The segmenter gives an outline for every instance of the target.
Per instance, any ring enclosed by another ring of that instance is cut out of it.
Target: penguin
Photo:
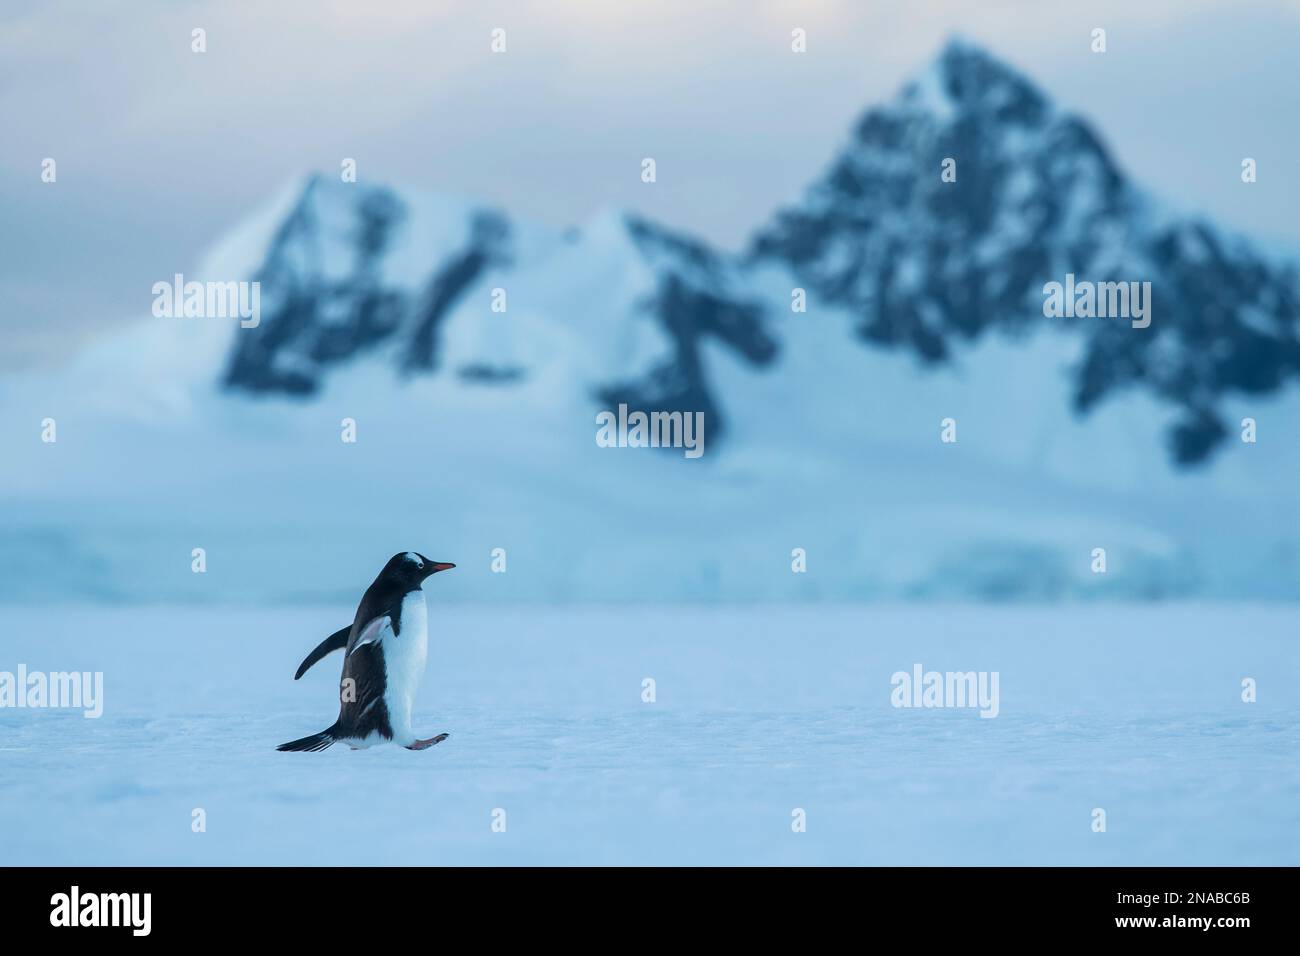
[[[363,595],[352,624],[330,635],[307,656],[297,670],[295,681],[318,661],[339,648],[345,650],[341,683],[341,705],[337,721],[324,731],[280,745],[277,751],[323,751],[339,740],[358,750],[389,741],[413,750],[425,750],[447,738],[445,733],[426,739],[417,738],[411,728],[411,709],[425,669],[427,653],[427,612],[422,583],[433,574],[456,567],[453,563],[435,562],[416,552],[394,554]]]

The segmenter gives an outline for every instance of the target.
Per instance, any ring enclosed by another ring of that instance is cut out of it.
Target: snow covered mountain
[[[540,322],[539,341],[567,337],[585,356],[585,379],[601,402],[672,411],[704,411],[718,435],[723,421],[700,362],[700,342],[717,338],[758,366],[772,360],[777,344],[762,328],[763,303],[736,291],[732,265],[706,246],[631,215],[603,215],[583,230],[555,236],[512,220],[500,211],[425,198],[402,197],[389,188],[344,184],[312,176],[271,240],[264,262],[253,277],[269,292],[265,321],[236,340],[222,383],[230,389],[301,396],[318,393],[326,376],[364,354],[379,351],[400,375],[447,374],[468,384],[507,387],[536,372],[528,362],[535,357],[518,325],[519,304]],[[564,332],[548,326],[563,319]]]
[[[1167,214],[1130,183],[1086,124],[1057,110],[1026,80],[977,49],[955,42],[893,102],[867,112],[845,148],[797,206],[780,211],[737,256],[638,216],[609,210],[568,231],[552,230],[470,202],[317,176],[293,184],[221,242],[191,279],[259,281],[263,298],[256,328],[218,318],[153,319],[83,352],[61,371],[0,379],[1,439],[14,456],[0,479],[0,598],[32,600],[72,591],[108,600],[346,600],[391,552],[410,547],[460,564],[454,597],[499,601],[849,600],[889,598],[1300,597],[1300,519],[1288,505],[1300,460],[1300,400],[1286,382],[1299,366],[1296,274],[1208,225]],[[703,412],[706,454],[690,461],[677,451],[597,446],[595,415],[621,403],[640,410]],[[1150,328],[1109,319],[1043,317],[1043,285],[1070,274],[1093,281],[1150,281],[1155,294]],[[1256,419],[1259,442],[1237,441],[1238,421]],[[57,443],[36,440],[45,419],[57,421]],[[493,548],[509,554],[506,574],[490,570]],[[957,442],[940,442],[940,422],[955,419]],[[201,546],[209,569],[193,574],[190,554]],[[807,573],[791,573],[794,549],[807,553]],[[794,289],[807,290],[807,311],[791,311]],[[1107,550],[1107,572],[1093,573],[1095,548]],[[343,420],[355,423],[356,443],[340,440]],[[942,177],[943,159],[955,158],[956,181]]]
[[[754,262],[780,262],[796,282],[850,315],[863,346],[901,349],[938,364],[993,329],[1021,335],[1043,326],[1043,285],[1073,275],[1091,282],[1151,282],[1158,319],[1140,335],[1122,321],[1057,320],[1062,330],[1085,339],[1085,350],[1072,376],[1071,404],[1083,413],[1126,387],[1148,392],[1179,410],[1169,435],[1176,462],[1204,462],[1229,434],[1221,403],[1225,394],[1269,394],[1300,371],[1300,284],[1294,267],[1275,265],[1248,244],[1220,234],[1213,226],[1165,211],[1129,181],[1086,121],[1056,109],[1029,81],[977,48],[955,40],[894,102],[865,113],[849,143],[801,202],[759,230],[744,263],[635,216],[596,229],[596,242],[622,231],[655,284],[638,302],[619,301],[616,310],[654,319],[661,352],[636,369],[610,367],[599,391],[606,400],[671,410],[693,409],[724,417],[700,361],[700,340],[716,337],[759,366],[772,361],[780,345],[765,329],[769,310],[787,311],[787,301],[756,298],[746,291]],[[237,341],[224,381],[230,388],[301,395],[317,392],[326,373],[367,351],[387,346],[397,367],[406,374],[447,372],[468,380],[509,384],[528,373],[507,356],[442,369],[444,325],[458,306],[476,301],[484,315],[491,287],[507,288],[566,246],[589,247],[593,238],[575,230],[566,237],[542,235],[496,210],[444,203],[420,205],[382,187],[349,186],[316,177],[310,180],[276,232],[256,277],[272,295],[269,322]]]
[[[754,256],[785,262],[799,280],[854,315],[857,334],[867,343],[907,350],[936,363],[992,329],[1022,334],[1044,324],[1043,285],[1071,274],[1093,282],[1151,282],[1155,320],[1144,330],[1114,320],[1055,319],[1087,340],[1080,363],[1071,376],[1073,405],[1084,413],[1123,388],[1140,389],[1176,406],[1179,414],[1171,430],[1172,452],[1179,463],[1203,462],[1236,428],[1221,409],[1225,394],[1271,394],[1300,372],[1300,287],[1294,267],[1277,268],[1248,244],[1222,235],[1212,225],[1165,212],[1127,178],[1086,121],[1055,108],[1030,82],[976,47],[953,41],[923,77],[908,85],[896,102],[871,110],[857,123],[851,142],[799,206],[781,211],[754,241]],[[954,161],[948,182],[939,173],[946,158]]]

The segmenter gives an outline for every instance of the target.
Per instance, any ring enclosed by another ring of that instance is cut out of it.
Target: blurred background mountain
[[[1284,186],[1240,183],[1240,158],[1258,153],[1259,135],[1213,134],[1226,142],[1215,172],[1237,202],[1235,217],[1204,214],[1229,193],[1196,190],[1197,204],[1177,201],[1186,153],[1110,127],[1105,87],[1136,62],[1130,34],[1112,30],[1107,54],[1087,51],[1091,20],[1077,31],[1062,76],[1088,70],[1102,111],[1082,119],[992,49],[1043,53],[999,10],[977,31],[995,41],[934,40],[852,124],[861,101],[834,120],[841,132],[797,173],[812,185],[789,189],[790,169],[775,175],[753,141],[742,154],[711,153],[728,171],[681,184],[682,138],[701,122],[741,138],[758,117],[770,136],[797,139],[810,102],[759,103],[732,125],[733,109],[648,117],[616,161],[637,196],[586,184],[602,205],[558,226],[541,196],[509,196],[510,162],[583,166],[560,132],[501,100],[511,150],[484,140],[417,152],[437,164],[473,161],[494,186],[483,194],[380,183],[368,170],[413,171],[409,163],[360,159],[360,183],[342,183],[331,164],[373,143],[364,125],[306,175],[289,179],[196,258],[175,252],[192,223],[163,229],[158,209],[82,222],[100,268],[148,233],[129,312],[146,312],[143,290],[181,270],[190,279],[261,281],[262,323],[253,330],[219,318],[108,322],[88,341],[81,321],[46,323],[0,381],[6,467],[0,475],[0,598],[35,601],[66,595],[117,601],[344,601],[382,555],[411,547],[465,567],[458,597],[494,601],[1019,600],[1300,597],[1300,525],[1290,505],[1297,467],[1297,280],[1286,240],[1270,235]],[[623,401],[635,408],[704,411],[706,455],[696,462],[671,451],[597,448],[595,413]],[[1070,272],[1087,279],[1153,282],[1153,324],[1042,317],[1042,286]],[[801,77],[788,37],[800,14],[771,7],[754,20],[789,88],[826,87],[828,76]],[[59,184],[25,191],[16,210],[50,229],[77,206],[76,163],[61,159]],[[530,29],[512,29],[502,76],[481,82],[501,97],[542,61]],[[255,159],[232,155],[227,179],[210,172],[208,202],[246,191]],[[1187,143],[1200,143],[1215,97],[1186,90]],[[61,271],[70,297],[106,293],[91,273],[78,271],[75,242]],[[8,257],[7,287],[41,285],[41,269],[22,270],[29,248]],[[370,94],[398,130],[412,91]],[[225,69],[220,13],[211,12],[209,68]],[[187,117],[211,79],[192,76],[174,104]],[[1130,154],[1164,157],[1154,184],[1130,172]],[[303,94],[314,124],[331,125],[324,89]],[[170,138],[149,164],[162,179],[178,175]],[[378,32],[425,21],[400,4]],[[842,91],[814,100],[819,125],[844,102]],[[844,64],[845,37],[827,35],[827,65]],[[642,156],[656,156],[660,181],[639,183]],[[441,168],[411,179],[476,185]],[[1285,4],[1249,14],[1295,24]],[[1245,416],[1258,420],[1259,443],[1238,440]],[[486,19],[472,70],[488,69]],[[677,80],[647,96],[683,103]],[[957,183],[940,182],[940,161],[957,158]],[[57,444],[38,441],[44,418],[58,421]],[[506,549],[508,573],[490,572],[491,549]],[[957,420],[958,442],[939,442],[940,421]],[[806,551],[810,574],[791,574],[793,549]],[[190,552],[206,549],[209,571],[191,574]],[[343,418],[357,421],[357,444],[339,441]],[[807,289],[807,312],[790,310],[793,288]],[[1165,26],[1157,4],[1135,31]],[[1093,574],[1093,549],[1107,549],[1107,573]],[[1205,42],[1180,31],[1159,49]],[[719,67],[686,57],[698,80]],[[509,295],[505,313],[491,310],[494,288]],[[809,58],[823,42],[811,16]],[[1259,96],[1295,97],[1274,82]]]

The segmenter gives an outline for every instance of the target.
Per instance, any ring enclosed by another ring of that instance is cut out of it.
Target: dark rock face
[[[429,278],[413,295],[385,285],[381,259],[394,247],[394,234],[406,214],[400,199],[385,189],[340,188],[319,178],[312,179],[273,239],[263,267],[254,278],[262,283],[263,318],[257,328],[242,330],[223,382],[228,387],[252,392],[307,396],[317,391],[329,370],[389,341],[396,347],[396,370],[409,374],[439,374],[439,334],[446,317],[490,269],[508,269],[515,261],[512,224],[503,214],[485,209],[470,213],[465,242],[451,249],[431,250]],[[721,401],[712,393],[700,355],[699,341],[710,335],[757,365],[768,363],[776,354],[776,342],[763,330],[763,304],[729,293],[734,265],[701,243],[630,216],[623,226],[658,278],[655,293],[636,306],[654,315],[674,342],[673,357],[637,380],[612,383],[596,392],[599,399],[649,410],[706,412],[715,442],[722,432]],[[453,369],[460,382],[504,388],[524,380],[529,372],[523,365],[476,362]]]
[[[319,195],[325,186],[319,176],[309,181],[296,205],[274,236],[263,267],[252,279],[261,283],[263,315],[260,325],[238,338],[223,381],[226,386],[250,391],[310,395],[319,388],[321,368],[347,360],[394,334],[401,320],[403,304],[399,295],[383,287],[377,276],[377,262],[388,247],[393,230],[403,215],[401,203],[389,190],[363,190],[352,214],[350,259],[342,276],[330,272],[326,267]]]
[[[1129,386],[1148,388],[1180,409],[1170,433],[1171,454],[1178,463],[1188,465],[1206,461],[1218,444],[1239,426],[1218,410],[1226,394],[1259,395],[1277,391],[1300,372],[1300,342],[1297,337],[1300,314],[1300,284],[1293,269],[1273,266],[1243,243],[1231,248],[1210,226],[1195,222],[1183,222],[1155,231],[1148,241],[1157,317],[1146,330],[1132,330],[1103,321],[1093,332],[1087,353],[1079,369],[1075,397],[1076,408],[1086,411],[1114,388]]]
[[[480,212],[475,215],[471,228],[471,239],[466,247],[450,256],[433,277],[423,302],[419,304],[416,327],[403,363],[407,371],[432,371],[436,368],[437,334],[439,326],[450,310],[487,267],[509,264],[510,223],[504,216],[494,212]]]
[[[222,383],[240,390],[307,396],[318,390],[329,367],[343,364],[391,339],[404,337],[402,369],[430,373],[437,365],[437,332],[443,318],[485,268],[509,261],[510,225],[503,215],[484,209],[473,214],[465,247],[445,252],[423,295],[413,296],[385,284],[380,261],[393,248],[395,232],[407,213],[397,195],[383,188],[352,186],[341,193],[318,176],[311,179],[272,241],[263,266],[253,278],[262,284],[263,322],[239,336]]]
[[[1046,101],[1026,82],[972,49],[955,45],[946,50],[926,84],[907,88],[897,103],[868,112],[857,125],[853,139],[799,207],[783,211],[754,239],[754,255],[787,260],[799,278],[830,302],[852,308],[861,338],[876,345],[906,347],[928,361],[942,361],[960,341],[977,338],[990,324],[1013,325],[1041,321],[1041,285],[1053,278],[1054,246],[1063,246],[1078,259],[1090,258],[1104,238],[1100,226],[1125,215],[1125,197],[1118,173],[1087,129],[1075,120],[1054,118]],[[954,158],[957,182],[941,181],[942,163]]]
[[[850,310],[862,340],[876,346],[909,350],[928,362],[943,362],[961,342],[977,339],[991,328],[1013,333],[1049,324],[1086,338],[1085,356],[1074,374],[1074,405],[1081,414],[1121,387],[1146,388],[1181,410],[1170,436],[1172,457],[1182,465],[1204,461],[1229,430],[1217,409],[1225,392],[1263,393],[1277,389],[1300,370],[1296,333],[1300,287],[1292,270],[1280,270],[1244,244],[1228,245],[1213,228],[1199,222],[1158,223],[1160,211],[1129,184],[1087,123],[1059,112],[1024,78],[975,48],[952,42],[925,78],[905,89],[897,102],[868,112],[857,125],[851,142],[797,207],[781,211],[754,239],[751,256],[787,263],[797,280],[827,302]],[[1117,318],[1046,318],[1043,284],[1064,281],[1067,272],[1090,282],[1151,282],[1153,309],[1148,329]],[[956,159],[956,182],[941,180],[942,162]]]
[[[714,395],[701,360],[700,342],[710,336],[729,346],[756,367],[769,364],[777,354],[777,344],[764,327],[765,306],[759,301],[735,293],[734,265],[698,241],[664,229],[636,216],[628,216],[625,224],[639,250],[656,268],[659,278],[655,293],[641,306],[656,316],[674,343],[673,357],[639,381],[614,383],[598,391],[598,398],[611,405],[625,403],[632,409],[704,413],[714,442],[726,432],[721,400]]]

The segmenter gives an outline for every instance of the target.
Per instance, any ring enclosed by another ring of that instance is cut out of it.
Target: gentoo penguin
[[[341,706],[337,722],[322,732],[280,745],[279,751],[321,751],[342,740],[356,750],[389,740],[412,750],[422,750],[443,741],[447,734],[419,740],[411,730],[411,714],[414,698],[425,669],[427,649],[427,614],[422,582],[432,574],[456,567],[452,563],[435,562],[413,551],[394,555],[363,595],[352,625],[332,634],[307,656],[294,676],[296,680],[317,661],[337,649],[345,648],[341,685]]]

